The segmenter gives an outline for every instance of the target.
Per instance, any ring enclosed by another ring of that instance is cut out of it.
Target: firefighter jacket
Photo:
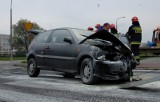
[[[130,26],[128,31],[126,35],[127,35],[128,41],[129,39],[130,44],[141,44],[142,36],[142,31],[141,26],[137,25],[133,25],[131,26]]]

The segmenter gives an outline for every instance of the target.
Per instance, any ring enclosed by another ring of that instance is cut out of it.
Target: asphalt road
[[[25,68],[21,67],[16,67],[12,65],[14,64],[7,62],[0,62],[0,102],[85,102],[138,102],[160,102],[160,81],[150,83],[146,84],[136,87],[128,89],[120,89],[121,84],[123,84],[123,83],[115,81],[101,81],[99,84],[95,85],[86,85],[82,84],[80,79],[79,77],[73,78],[64,78],[61,74],[61,73],[45,71],[41,71],[39,77],[35,78],[31,78],[27,75],[26,70]],[[143,75],[142,74],[147,72],[149,71],[135,71],[135,75],[141,75],[142,78],[152,77],[160,74],[158,73],[160,72],[154,72]]]

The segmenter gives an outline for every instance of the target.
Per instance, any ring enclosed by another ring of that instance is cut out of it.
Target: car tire
[[[125,73],[127,74],[122,75],[125,76],[120,80],[123,82],[129,82],[131,79],[133,75],[133,71],[131,69],[127,69],[129,70]]]
[[[35,60],[36,59],[30,58],[32,59],[29,59],[27,66],[27,72],[30,77],[37,77],[39,75],[40,71],[40,70],[41,69],[37,68],[37,64]]]
[[[87,85],[95,84],[98,80],[98,78],[97,77],[93,75],[94,70],[93,67],[93,62],[91,58],[86,58],[82,61],[81,65],[80,72],[81,79],[84,84],[89,84]]]
[[[123,78],[119,81],[124,82],[129,82],[131,77],[129,76],[127,76]]]

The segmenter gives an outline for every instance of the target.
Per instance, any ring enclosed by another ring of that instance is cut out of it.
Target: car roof
[[[52,30],[65,29],[74,29],[80,30],[84,30],[88,31],[85,29],[78,28],[66,27],[62,27],[60,28],[50,29]],[[48,29],[47,31],[49,31]]]

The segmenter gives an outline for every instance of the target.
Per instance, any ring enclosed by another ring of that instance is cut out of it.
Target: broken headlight
[[[96,59],[98,60],[102,60],[105,61],[103,60],[115,61],[120,60],[120,59],[122,55],[121,53],[114,50],[109,49],[111,50],[108,49],[107,51],[101,50],[97,51],[96,54]]]
[[[109,52],[105,51],[98,49],[100,50],[96,52],[96,59],[99,60],[106,60],[106,54],[109,54],[107,53]]]

